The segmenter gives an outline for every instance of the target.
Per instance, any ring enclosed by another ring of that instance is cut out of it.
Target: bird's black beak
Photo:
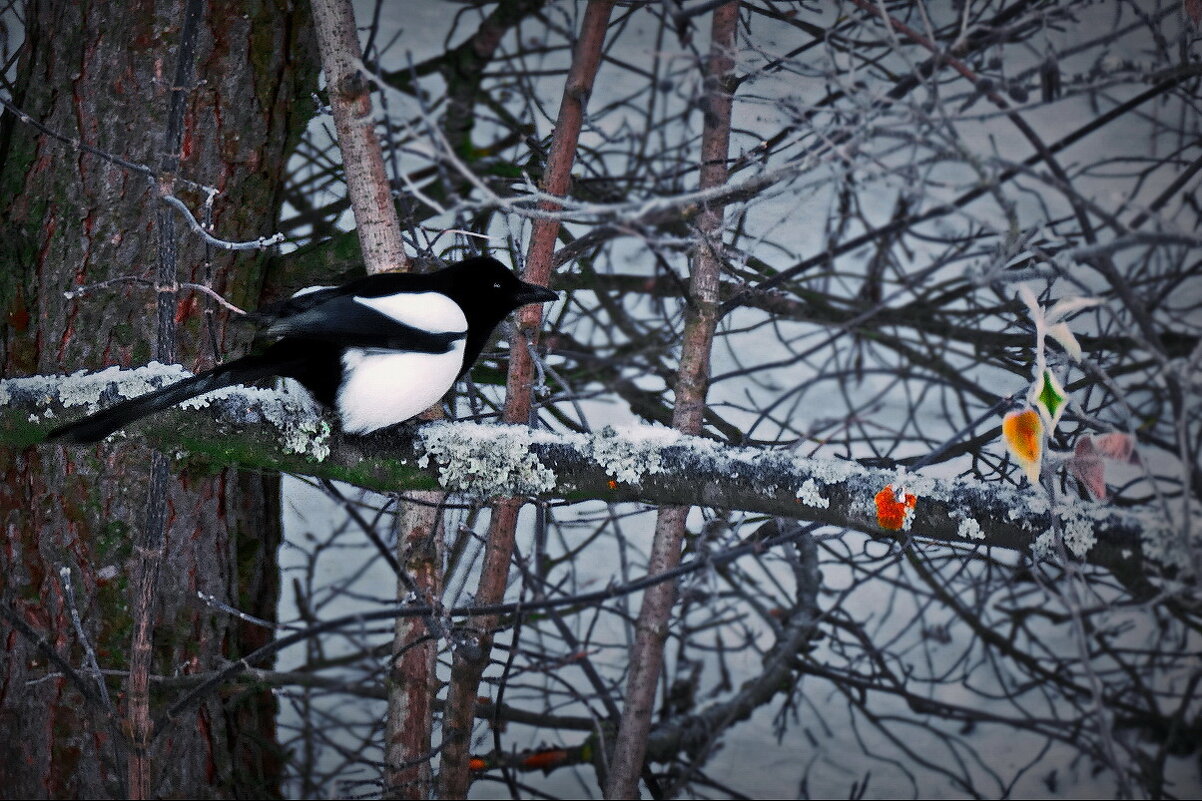
[[[558,299],[558,293],[544,287],[525,282],[521,282],[521,286],[514,298],[518,305],[524,305],[536,303],[544,303],[554,301]]]

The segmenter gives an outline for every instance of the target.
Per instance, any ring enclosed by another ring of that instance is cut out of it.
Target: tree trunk
[[[5,377],[146,363],[154,341],[157,292],[144,284],[119,281],[68,299],[63,292],[121,277],[153,278],[160,251],[159,186],[172,176],[149,176],[90,151],[88,147],[155,169],[161,165],[185,3],[181,2],[83,4],[45,0],[31,3],[14,101],[36,124],[84,145],[77,149],[7,114],[0,129],[0,296],[6,316],[0,324]],[[87,449],[42,447],[0,452],[0,512],[3,522],[0,653],[0,795],[7,797],[109,797],[127,794],[128,677],[109,674],[104,687],[82,666],[88,645],[102,670],[127,671],[133,635],[134,535],[145,523],[151,452],[130,440]],[[269,234],[279,209],[284,164],[306,121],[314,76],[316,63],[306,7],[283,0],[277,3],[201,6],[191,83],[184,92],[183,131],[173,192],[201,218],[206,197],[196,184],[217,188],[210,214],[214,233],[227,240]],[[173,676],[209,670],[266,642],[272,635],[199,603],[198,591],[262,617],[274,618],[278,589],[275,553],[280,534],[277,478],[230,470],[192,475],[172,467],[165,491],[164,554],[153,601],[152,674]],[[273,701],[269,693],[248,691],[216,698],[151,732],[149,794],[166,797],[278,796],[282,756],[275,742]],[[255,306],[263,279],[260,255],[210,249],[184,225],[175,225],[177,281],[209,285],[239,306]],[[173,298],[177,360],[194,371],[243,348],[250,332],[196,292],[181,291]],[[150,717],[160,714],[167,696],[151,682]],[[50,652],[76,669],[68,678]],[[87,641],[81,641],[72,620],[76,613]]]

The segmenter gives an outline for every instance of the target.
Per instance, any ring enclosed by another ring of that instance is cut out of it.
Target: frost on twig
[[[82,409],[84,414],[90,414],[121,400],[138,396],[191,376],[182,366],[152,362],[143,367],[125,370],[115,366],[95,373],[80,371],[68,376],[40,376],[0,381],[0,405],[5,411],[5,432],[10,433],[8,412],[19,406],[28,408],[25,421],[32,425],[46,424],[47,428],[57,425],[62,411]],[[179,406],[184,409],[213,408],[223,421],[237,425],[270,427],[276,442],[283,452],[319,461],[329,455],[330,424],[319,417],[307,396],[293,392],[235,386],[224,388],[189,399]],[[191,451],[185,440],[179,443],[157,442],[164,450]],[[110,439],[128,437],[127,433],[118,431]]]
[[[436,488],[480,496],[519,492],[548,498],[685,504],[734,509],[825,523],[880,535],[936,540],[968,547],[990,546],[1040,552],[1039,537],[1058,525],[1072,534],[1073,556],[1096,564],[1140,571],[1145,556],[1182,565],[1167,546],[1169,525],[1152,509],[1126,510],[1079,500],[1051,509],[1045,497],[1028,489],[966,479],[944,479],[866,467],[854,462],[806,458],[790,450],[731,447],[654,426],[634,426],[588,434],[534,431],[526,427],[442,422],[354,437],[340,434],[296,396],[271,390],[236,387],[188,402],[197,409],[170,410],[139,423],[117,437],[142,438],[177,457],[339,479],[377,490]],[[154,364],[134,370],[113,368],[97,373],[0,380],[0,442],[8,446],[35,445],[65,412],[90,411],[188,375],[179,366]],[[901,486],[916,498],[909,530],[893,533],[879,524],[873,498],[886,486]]]
[[[173,195],[169,194],[161,194],[161,200],[176,209],[193,232],[199,236],[210,246],[221,249],[234,251],[249,250],[264,250],[284,242],[284,235],[278,232],[266,237],[261,236],[253,240],[241,241],[235,241],[220,239],[212,235],[195,217],[185,204]]]

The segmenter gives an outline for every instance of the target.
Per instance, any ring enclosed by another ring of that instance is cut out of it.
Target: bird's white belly
[[[337,405],[343,429],[351,433],[365,433],[405,421],[434,405],[452,387],[463,364],[465,340],[460,338],[449,352],[438,354],[350,348],[342,355],[343,381],[337,394]]]

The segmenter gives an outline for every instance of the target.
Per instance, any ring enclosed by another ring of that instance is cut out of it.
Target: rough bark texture
[[[154,339],[156,293],[136,284],[117,284],[65,300],[62,292],[120,276],[152,277],[160,249],[156,188],[147,177],[43,135],[6,114],[0,132],[0,299],[7,317],[0,323],[5,377],[147,362]],[[77,609],[102,669],[124,670],[130,661],[134,531],[145,524],[149,450],[127,442],[89,449],[33,448],[0,450],[0,512],[4,524],[0,600],[70,665],[79,667],[81,654],[58,570],[69,567]],[[194,85],[188,87],[176,194],[199,214],[205,198],[187,180],[216,187],[211,222],[224,238],[249,238],[271,232],[283,164],[311,107],[293,105],[311,91],[313,53],[306,13],[289,2],[244,4],[206,3],[197,41]],[[48,0],[32,3],[14,102],[50,130],[151,168],[160,165],[183,6],[181,2],[83,4]],[[263,616],[273,616],[277,592],[274,548],[280,536],[277,479],[225,469],[169,476],[165,490],[165,554],[155,606],[152,670],[165,675],[203,670],[262,644],[271,636],[197,604],[198,590]],[[0,795],[7,797],[118,797],[126,794],[123,679],[107,679],[113,707],[88,705],[70,681],[49,673],[46,651],[6,622],[0,624],[0,736],[6,756],[0,762]],[[282,756],[274,746],[274,704],[268,693],[248,692],[208,700],[200,709],[153,734],[149,793],[159,796],[213,797],[277,795]],[[239,306],[255,306],[261,280],[259,257],[207,250],[186,230],[178,239],[178,280],[209,284]],[[191,294],[184,294],[174,304],[179,360],[193,369],[210,366],[217,355],[237,351],[248,334]],[[151,690],[152,713],[164,699]]]

